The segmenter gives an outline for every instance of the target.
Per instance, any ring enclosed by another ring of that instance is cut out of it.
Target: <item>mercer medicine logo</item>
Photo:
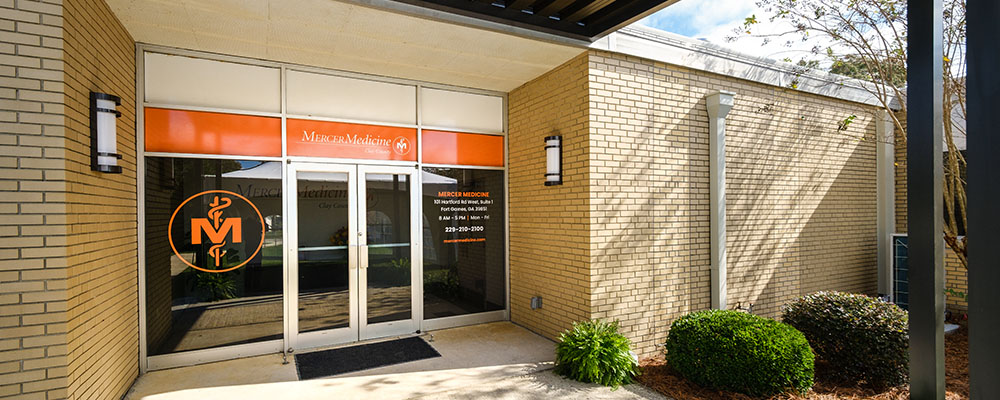
[[[222,190],[208,190],[189,197],[176,208],[169,222],[168,235],[171,247],[179,259],[192,268],[206,272],[219,273],[235,270],[245,265],[258,254],[264,241],[264,227],[263,218],[255,205],[243,196],[233,192]],[[175,222],[180,223],[177,217],[183,209],[185,215],[203,215],[203,217],[189,217],[190,235],[180,235],[182,240],[176,241],[173,234]],[[245,257],[240,257],[240,253],[255,247],[253,253]],[[259,224],[261,230],[254,229]],[[178,247],[188,251],[179,251]]]
[[[394,140],[392,145],[393,149],[397,154],[401,155],[405,155],[409,153],[410,149],[410,144],[408,139],[404,137],[398,137],[394,139]]]
[[[399,136],[391,140],[379,134],[367,134],[363,135],[355,134],[329,134],[317,133],[313,131],[304,130],[300,141],[303,143],[311,143],[327,145],[360,147],[366,149],[362,151],[383,154],[387,154],[391,151],[402,156],[409,154],[411,150],[410,138]]]

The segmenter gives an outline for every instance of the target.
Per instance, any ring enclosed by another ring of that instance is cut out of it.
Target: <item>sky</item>
[[[770,14],[755,4],[755,0],[682,0],[637,22],[640,24],[706,41],[752,55],[779,60],[787,58],[797,61],[804,57],[815,59],[820,57],[809,54],[814,44],[800,42],[794,34],[765,44],[763,39],[744,36],[734,42],[727,42],[726,38],[735,35],[734,29],[742,27],[745,18],[755,15],[759,23],[754,26],[755,33],[776,33],[790,29],[789,25],[778,22],[770,22],[768,18]]]

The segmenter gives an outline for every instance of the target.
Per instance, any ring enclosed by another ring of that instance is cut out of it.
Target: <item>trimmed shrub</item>
[[[808,343],[802,333],[790,326],[777,321],[733,310],[708,310],[691,313],[676,320],[671,326],[666,343],[666,359],[669,366],[689,380],[704,387],[737,392],[755,396],[768,396],[789,391],[804,393],[812,387],[814,374],[814,356]]]
[[[819,359],[829,365],[821,371],[824,375],[837,380],[881,388],[901,385],[907,382],[908,360],[908,313],[894,304],[863,295],[837,292],[818,292],[804,296],[785,306],[782,319],[805,334]]]
[[[572,328],[560,334],[560,341],[556,347],[556,359],[555,372],[568,378],[587,383],[596,383],[614,388],[624,384],[632,383],[638,372],[638,359],[630,350],[630,341],[618,331],[618,322],[606,322],[599,320],[574,323]]]

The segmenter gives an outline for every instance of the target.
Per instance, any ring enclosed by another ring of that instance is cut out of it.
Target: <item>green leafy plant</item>
[[[705,387],[742,393],[755,396],[768,396],[789,391],[803,393],[809,390],[814,382],[814,355],[804,335],[789,325],[773,320],[734,310],[706,310],[688,314],[674,321],[671,326],[666,344],[666,360],[670,367],[692,382]]]
[[[236,298],[236,286],[235,281],[230,272],[218,273],[213,273],[198,271],[194,277],[194,286],[205,291],[208,297],[207,301],[216,301]]]
[[[425,292],[430,293],[443,298],[455,298],[459,296],[460,292],[460,288],[458,279],[457,268],[448,267],[450,268],[427,270],[424,271],[424,288]]]
[[[907,381],[908,361],[908,313],[894,304],[864,295],[838,292],[817,292],[802,297],[785,306],[782,317],[784,322],[790,324],[805,334],[820,360],[828,364],[828,368],[823,369],[824,374],[833,379],[879,388],[901,385]]]
[[[947,288],[946,290],[945,288],[945,294],[962,299],[962,300],[967,302],[968,300],[968,296],[966,292],[957,290],[951,288]]]
[[[857,117],[854,113],[838,123],[838,131],[846,131],[850,125]]]
[[[596,383],[617,389],[620,385],[632,383],[638,374],[638,359],[630,350],[630,341],[623,335],[618,332],[619,327],[618,322],[609,322],[597,320],[574,323],[572,328],[560,334],[560,340],[556,348],[556,361],[555,372],[568,378],[587,383]]]
[[[399,269],[404,269],[409,270],[411,265],[409,257],[402,257],[400,258],[391,260],[391,264],[394,268]]]

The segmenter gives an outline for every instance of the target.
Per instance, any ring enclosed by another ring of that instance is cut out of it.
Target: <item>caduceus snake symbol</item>
[[[232,204],[232,200],[230,198],[224,197],[215,196],[213,200],[209,205],[211,207],[208,212],[208,218],[212,221],[214,228],[218,231],[223,220],[222,215],[222,210],[228,207]],[[220,267],[220,258],[228,252],[220,249],[227,243],[224,240],[222,243],[216,244],[210,247],[207,253],[214,258],[216,268]]]

